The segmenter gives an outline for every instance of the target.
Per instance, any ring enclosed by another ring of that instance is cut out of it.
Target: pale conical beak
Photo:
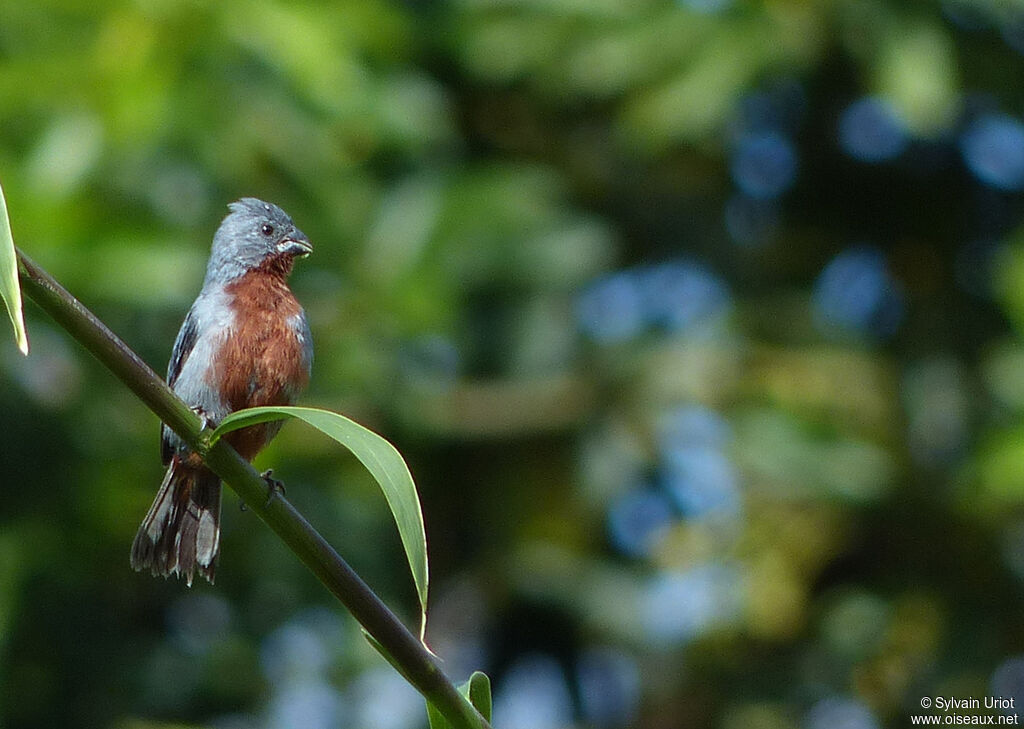
[[[296,230],[293,234],[281,241],[279,245],[281,252],[297,257],[304,257],[308,255],[313,251],[313,247],[311,243],[305,235]]]

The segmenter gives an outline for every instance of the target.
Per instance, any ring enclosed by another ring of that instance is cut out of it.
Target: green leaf
[[[28,341],[23,316],[22,301],[17,268],[17,259],[2,187],[0,187],[0,296],[4,301],[13,326],[18,347],[23,354],[28,355]]]
[[[491,722],[491,712],[492,704],[490,679],[486,674],[480,671],[476,671],[470,676],[469,680],[459,686],[459,690],[470,702],[487,722]],[[426,701],[430,729],[451,729],[451,724],[431,702]]]
[[[487,721],[491,721],[492,708],[491,687],[489,676],[480,671],[475,671],[470,677],[467,683],[459,688],[467,696],[473,705]]]
[[[352,452],[372,474],[382,489],[396,522],[417,590],[421,609],[420,641],[425,636],[428,585],[428,570],[424,522],[416,488],[408,468],[401,455],[387,440],[340,414],[316,408],[273,406],[245,409],[227,416],[212,433],[212,442],[232,431],[260,423],[287,418],[296,418],[316,428]]]
[[[490,679],[484,672],[476,671],[470,677],[468,681],[458,687],[459,692],[467,699],[488,723],[491,719],[491,709],[492,705]],[[452,729],[452,724],[430,700],[425,700],[430,729]],[[370,645],[396,669],[404,678],[409,679],[400,663],[396,661],[377,639],[363,628],[363,635]]]
[[[391,655],[377,639],[364,628],[360,628],[366,641],[404,678],[410,683],[413,683],[402,665]]]
[[[426,704],[429,726],[430,729],[451,729],[451,725],[439,710],[435,708],[433,704],[428,700]]]

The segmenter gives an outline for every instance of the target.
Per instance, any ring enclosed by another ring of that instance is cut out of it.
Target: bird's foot
[[[265,506],[267,506],[278,496],[284,496],[287,491],[283,482],[273,478],[273,470],[269,469],[261,474],[262,477],[269,487],[269,493]]]
[[[265,506],[269,506],[276,496],[286,494],[286,489],[284,483],[272,477],[273,473],[273,469],[269,469],[261,474],[269,489],[268,497]],[[248,510],[246,503],[240,500],[239,505],[240,511],[244,512]]]
[[[197,406],[190,409],[200,418],[202,426],[202,430],[212,429],[216,426],[212,419],[207,414],[203,408]]]
[[[213,432],[218,424],[199,406],[190,408],[200,420],[201,428],[198,437],[197,449],[201,458],[205,459],[206,456],[213,444]]]

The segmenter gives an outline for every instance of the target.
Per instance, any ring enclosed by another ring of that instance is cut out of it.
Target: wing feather
[[[181,372],[185,362],[188,358],[194,347],[198,338],[197,318],[193,307],[189,312],[178,333],[171,355],[166,380],[168,385],[173,388]],[[164,425],[161,430],[161,457],[165,466],[169,464],[174,451],[170,438],[170,431]]]

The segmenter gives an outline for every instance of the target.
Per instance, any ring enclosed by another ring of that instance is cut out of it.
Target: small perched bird
[[[313,356],[311,337],[305,313],[286,283],[295,259],[312,253],[312,244],[281,208],[254,198],[245,198],[233,203],[215,235],[203,286],[179,331],[169,363],[167,381],[171,388],[209,424],[216,425],[228,414],[247,407],[291,404],[308,382]],[[220,481],[166,424],[162,428],[161,454],[167,469],[159,491],[134,540],[130,563],[136,571],[148,569],[155,575],[180,575],[191,585],[195,571],[213,582],[219,553]],[[282,420],[243,428],[224,437],[245,459],[250,460],[279,432]]]

